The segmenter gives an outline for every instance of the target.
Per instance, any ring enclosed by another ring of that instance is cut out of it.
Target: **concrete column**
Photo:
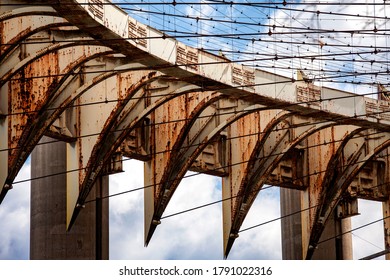
[[[100,200],[99,198],[108,193],[108,177],[101,177],[95,185],[89,196],[88,200],[96,200],[96,202],[87,203],[85,208],[80,214],[75,224],[69,232],[66,231],[66,144],[62,142],[58,142],[47,144],[41,144],[54,140],[45,136],[32,153],[31,160],[31,178],[43,177],[40,179],[33,179],[31,183],[31,200],[30,259],[61,259],[65,260],[74,259],[108,259],[108,199]]]
[[[353,260],[353,253],[352,238],[352,234],[353,233],[349,232],[352,228],[351,219],[350,217],[348,218],[341,219],[341,233],[343,233],[342,238],[342,244],[343,260]]]
[[[283,217],[281,221],[282,251],[282,258],[286,260],[298,260],[303,259],[303,250],[307,250],[303,246],[302,238],[304,234],[310,234],[308,233],[302,232],[302,217],[299,212],[302,209],[301,204],[301,191],[297,190],[281,188],[280,193],[281,215]],[[313,260],[327,260],[348,259],[352,259],[352,239],[351,234],[342,235],[336,238],[333,237],[340,235],[343,232],[348,232],[351,228],[350,218],[339,220],[334,214],[326,224],[319,243],[313,255]],[[289,215],[293,213],[297,213],[299,214]]]
[[[284,188],[280,188],[280,194],[281,216],[285,218],[281,218],[282,253],[282,258],[285,260],[303,260],[302,249],[302,228],[301,215],[299,212],[301,209],[301,194],[299,190],[296,190]],[[298,214],[290,215],[292,213],[296,213]]]
[[[342,236],[334,238],[336,236],[340,234],[340,220],[335,219],[335,215],[331,215],[328,221],[326,222],[325,227],[318,244],[314,252],[312,259],[315,260],[341,260],[343,255],[342,250]]]
[[[385,249],[390,249],[390,198],[388,198],[387,201],[386,201],[382,203],[383,215],[384,221],[383,219],[384,233],[384,239]],[[390,260],[390,253],[385,254],[385,258],[386,260]]]

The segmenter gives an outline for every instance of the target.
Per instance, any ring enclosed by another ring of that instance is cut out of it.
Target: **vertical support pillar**
[[[281,221],[282,251],[282,258],[285,260],[303,260],[302,239],[302,228],[301,213],[299,212],[301,209],[301,194],[299,190],[290,189],[284,188],[280,188],[280,198],[281,216],[284,217]],[[296,214],[290,215],[293,213],[298,213]]]
[[[31,176],[33,179],[31,183],[31,202],[30,259],[58,259],[62,260],[71,259],[108,259],[108,199],[101,200],[102,196],[108,194],[108,177],[100,177],[87,199],[93,201],[86,204],[72,228],[68,233],[66,229],[66,144],[63,142],[56,142],[48,144],[42,144],[54,140],[44,136],[39,145],[37,145],[31,156]]]
[[[303,201],[305,194],[303,191],[281,188],[280,192],[281,198],[281,216],[284,217],[281,221],[282,241],[282,258],[286,260],[297,260],[307,258],[303,255],[307,250],[307,246],[306,241],[310,235],[309,229],[307,227],[307,218],[310,212],[305,210],[308,207],[307,202]],[[321,260],[352,259],[352,238],[350,233],[341,235],[339,234],[347,232],[351,229],[351,223],[350,218],[340,219],[334,215],[331,219],[327,221],[318,246],[315,251],[312,259]],[[338,236],[337,239],[333,237]]]
[[[325,224],[325,226],[318,244],[314,252],[312,259],[315,260],[341,260],[343,255],[342,250],[342,236],[339,236],[340,232],[340,220],[335,218],[335,215],[331,215],[331,216]]]
[[[383,212],[383,216],[384,220],[383,219],[384,233],[384,239],[385,249],[390,249],[390,196],[386,201],[382,203]],[[386,260],[390,260],[390,253],[387,253],[385,256]]]
[[[342,219],[341,220],[341,233],[343,234],[341,238],[342,238],[342,254],[343,252],[342,259],[345,260],[353,260],[353,254],[352,237],[352,233],[350,232],[352,228],[351,219],[350,217]]]
[[[109,180],[108,176],[100,176],[95,184],[94,188],[96,192],[96,227],[95,225],[96,233],[96,239],[95,237],[96,245],[96,260],[108,260],[109,258],[109,200],[104,198],[108,196],[109,192],[108,193]]]

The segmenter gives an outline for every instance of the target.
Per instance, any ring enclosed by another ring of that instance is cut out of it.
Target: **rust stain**
[[[73,61],[65,67],[62,71],[63,74],[66,74],[72,72],[73,69],[82,62],[86,60],[87,56],[88,55],[83,54],[82,55]]]
[[[163,209],[170,198],[163,198],[162,188],[168,186],[166,179],[170,181],[171,186],[176,186],[184,170],[185,164],[180,166],[183,153],[171,150],[177,148],[183,148],[183,144],[188,134],[187,128],[197,117],[197,111],[209,102],[214,97],[206,92],[197,92],[184,95],[173,99],[152,112],[151,118],[153,124],[150,140],[151,150],[154,155],[151,165],[153,172],[151,180],[155,185],[154,190],[156,207],[159,200]],[[55,44],[43,49],[38,54],[44,55],[27,66],[15,76],[19,81],[11,81],[8,87],[9,111],[12,115],[8,118],[9,145],[11,149],[8,163],[11,168],[19,164],[22,151],[18,147],[23,146],[29,138],[31,133],[38,132],[33,130],[34,121],[38,115],[48,104],[51,94],[58,85],[59,61],[58,53],[42,54],[61,45]],[[255,159],[254,150],[262,139],[263,132],[269,130],[276,118],[275,112],[269,112],[263,113],[257,113],[248,115],[238,120],[228,128],[229,137],[238,138],[230,141],[229,158],[230,190],[232,195],[243,194],[249,186],[247,181],[252,178],[254,170],[248,164],[248,160]],[[118,117],[137,87],[158,76],[156,71],[148,71],[138,81],[134,81],[139,74],[130,73],[117,75],[117,87],[126,89],[116,93],[120,100],[116,104],[114,109],[103,119],[93,120],[104,122],[102,132],[98,138],[98,144],[93,147],[91,158],[83,158],[83,145],[87,145],[87,141],[81,139],[80,125],[82,121],[81,110],[77,108],[76,121],[77,146],[79,158],[79,182],[83,182],[87,173],[84,169],[85,165],[96,168],[87,172],[99,171],[102,156],[98,154],[101,147],[109,146],[111,140],[106,134],[116,126]],[[333,126],[331,129],[318,132],[307,140],[308,145],[315,145],[308,156],[308,165],[307,169],[309,174],[318,173],[309,178],[310,186],[310,205],[317,204],[324,182],[324,171],[338,147],[336,130]],[[238,227],[250,206],[241,208],[243,198],[239,197],[232,200],[232,218],[238,221],[233,227]],[[85,60],[96,51],[92,46],[83,47],[84,53],[65,67],[61,73],[66,73]],[[298,100],[314,101],[319,98],[320,91],[298,89]],[[278,144],[264,141],[268,147],[259,147],[260,157],[272,152]],[[17,44],[20,40],[31,32],[31,27],[21,31],[8,42]],[[3,45],[8,40],[3,31],[10,27],[1,22],[0,27],[1,34],[0,41]],[[0,49],[0,58],[4,57],[11,47],[2,45]],[[198,119],[194,126],[201,128],[207,123],[208,119]],[[275,143],[284,138],[285,133],[279,133],[275,138]],[[375,151],[377,151],[390,143],[386,142],[376,146]],[[296,169],[297,161],[289,159],[289,163]],[[323,146],[317,145],[325,140],[329,140],[329,145]],[[310,217],[314,222],[315,208],[310,213]],[[102,76],[93,78],[93,83],[99,80]],[[150,104],[152,99],[145,101],[146,106]],[[385,226],[385,234],[388,235],[388,226]],[[61,56],[66,56],[71,54],[63,52]],[[290,143],[286,141],[281,146],[286,146]],[[44,77],[39,79],[31,79],[37,76]],[[208,139],[202,139],[202,146]],[[312,103],[310,107],[315,107],[317,103]],[[103,58],[96,59],[103,62]],[[249,197],[250,201],[254,195]],[[300,108],[304,113],[305,109]],[[246,137],[238,136],[250,135]]]
[[[48,93],[53,84],[57,79],[50,77],[50,73],[58,73],[58,55],[55,53],[41,57],[25,67],[15,75],[15,79],[9,82],[8,92],[9,108],[10,115],[8,128],[9,130],[9,146],[11,149],[9,155],[8,162],[10,169],[18,170],[32,150],[35,143],[27,143],[27,140],[33,132],[31,130],[34,122],[37,118],[39,112],[45,104],[48,98]],[[22,146],[23,149],[17,148]],[[43,78],[35,78],[41,76]]]
[[[76,114],[77,120],[76,125],[77,147],[79,158],[79,169],[78,173],[79,177],[79,191],[81,191],[81,184],[84,174],[84,170],[82,148],[82,138],[80,138],[81,134],[80,123],[81,125],[81,111],[79,107],[77,107],[76,110]],[[77,103],[79,103],[79,100],[76,100]]]
[[[31,32],[31,27],[28,27],[20,32],[13,38],[6,43],[8,44],[5,44],[7,39],[3,34],[7,34],[8,33],[3,31],[8,29],[7,28],[8,23],[4,23],[2,22],[0,23],[1,37],[1,41],[2,45],[0,47],[0,61],[16,46],[18,46],[18,42],[19,42],[28,36]]]

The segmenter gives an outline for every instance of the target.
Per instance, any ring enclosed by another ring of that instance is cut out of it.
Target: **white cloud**
[[[143,222],[143,190],[115,197],[110,200],[110,258],[115,259],[222,259],[222,248],[221,229],[222,225],[220,204],[162,219],[162,223],[158,226],[148,247],[144,249]],[[163,216],[174,214],[193,207],[221,199],[220,192],[216,186],[220,182],[217,178],[205,175],[197,175],[183,179],[170,202]],[[132,182],[127,172],[128,179],[125,175],[119,174],[110,182],[112,194],[121,189],[139,188],[143,186],[142,180]],[[125,168],[142,174],[143,163],[135,161],[126,162]],[[125,198],[132,196],[133,198]]]
[[[354,231],[352,236],[353,240],[353,259],[359,259],[384,250],[384,236],[383,221],[364,226],[372,222],[383,218],[382,207],[382,203],[373,201],[363,200],[359,200],[359,211],[361,214],[352,218],[352,229],[361,228]],[[384,259],[383,256],[377,259]]]
[[[0,207],[0,222],[1,226],[0,235],[0,259],[29,259],[29,247],[30,225],[30,182],[24,182],[26,183],[15,184],[12,190],[9,191],[2,204]],[[21,180],[30,179],[30,162],[28,161],[22,168],[15,181],[16,182]]]
[[[157,229],[148,247],[144,248],[143,215],[143,191],[140,190],[110,198],[110,259],[223,259],[221,204],[217,204],[164,219]],[[13,191],[9,192],[0,208],[0,220],[3,229],[0,233],[0,259],[29,259],[29,222],[30,192],[29,183],[15,184]],[[228,259],[232,260],[243,259],[281,259],[280,220],[240,233],[240,237],[236,241],[231,251]],[[164,215],[168,215],[221,199],[219,178],[205,175],[196,175],[184,179],[172,199]],[[278,188],[274,187],[261,192],[255,201],[242,227],[244,229],[280,217]],[[353,243],[354,260],[383,250],[383,224],[379,222],[354,232]],[[110,176],[110,187],[111,193],[117,193],[143,187],[143,163],[135,160],[124,161],[125,172]],[[352,229],[381,218],[382,212],[380,203],[361,200],[359,204],[360,215],[352,218]],[[22,169],[16,181],[30,178],[29,161]]]
[[[390,10],[384,6],[362,5],[327,5],[323,3],[319,5],[312,4],[306,5],[289,5],[280,9],[275,9],[268,23],[271,25],[292,27],[301,29],[290,30],[277,27],[271,36],[263,36],[264,40],[275,40],[275,43],[255,42],[255,50],[262,54],[290,57],[301,56],[301,58],[287,59],[280,59],[276,61],[266,61],[259,66],[274,66],[288,69],[274,69],[276,73],[290,77],[294,74],[291,69],[302,68],[312,78],[323,78],[316,84],[344,90],[350,90],[356,93],[369,93],[377,91],[375,86],[362,84],[351,86],[350,82],[372,83],[378,81],[388,83],[387,76],[383,74],[388,66],[383,61],[388,61],[388,54],[383,52],[388,44],[388,36],[383,36],[383,31],[386,27],[386,9],[388,14]],[[310,43],[317,43],[321,41],[324,45],[322,49],[317,46],[311,46]],[[294,34],[278,35],[277,32],[288,32],[293,30]],[[360,72],[356,77],[347,75],[356,72]],[[376,19],[364,17],[364,15],[371,16],[376,15]],[[383,73],[379,75],[369,74],[377,71]],[[374,53],[374,46],[378,46],[378,53]],[[380,31],[374,34],[375,25]],[[322,32],[312,32],[316,29],[325,30]],[[294,9],[294,11],[284,10],[283,8]],[[319,55],[328,55],[320,59]],[[328,1],[335,3],[340,1]],[[345,15],[337,15],[338,12]],[[246,51],[252,51],[249,47]],[[325,72],[319,70],[324,68]],[[367,1],[368,4],[374,1]],[[283,45],[279,42],[283,40]],[[345,16],[349,14],[354,16]]]
[[[110,198],[110,259],[219,259],[223,258],[222,237],[221,204],[218,204],[165,219],[157,229],[148,247],[144,248],[143,217],[143,191],[141,190]],[[29,206],[30,194],[29,183],[15,184],[13,191],[9,192],[0,208],[0,259],[28,259],[29,243]],[[280,220],[241,233],[232,250],[229,259],[281,259],[280,236]],[[221,199],[219,178],[203,175],[199,175],[183,180],[166,211],[166,215]],[[280,216],[278,192],[274,188],[261,193],[253,205],[242,228],[249,227]],[[354,232],[354,258],[360,258],[376,252],[383,248],[383,226],[381,222]],[[124,163],[127,172],[110,176],[110,192],[115,193],[143,187],[143,163],[132,160]],[[362,201],[360,207],[361,215],[352,219],[352,229],[382,217],[382,212],[378,203]],[[373,28],[373,22],[348,20],[344,19],[342,23],[343,29]],[[322,15],[317,23],[320,28],[331,29],[341,25],[340,20],[324,20]],[[338,12],[372,14],[373,10],[367,10],[369,6],[358,9],[351,4]],[[276,12],[274,17],[278,20],[278,24],[290,25],[289,13]],[[209,5],[202,6],[202,17],[215,16],[215,10]],[[29,177],[29,161],[23,168],[16,181]],[[351,42],[351,37],[339,38],[330,37],[323,40],[330,42]],[[357,35],[353,42],[358,46],[367,42],[367,38]],[[277,46],[275,50],[290,56],[292,50]],[[212,32],[212,24],[201,24],[202,32]],[[374,42],[379,45],[386,45],[387,36],[381,36]],[[253,51],[271,52],[272,44],[268,49],[264,44]],[[318,48],[311,47],[304,54],[315,54]],[[200,16],[200,13],[188,8],[187,14]],[[330,11],[332,8],[321,5],[321,11]],[[383,11],[376,11],[377,15],[385,15]],[[307,38],[314,42],[317,37]],[[298,65],[301,61],[295,60],[294,65]],[[383,26],[383,22],[378,22],[378,27]],[[372,57],[368,55],[363,57],[368,60]],[[349,89],[356,90],[353,86],[348,85]],[[295,53],[298,47],[292,46]],[[221,47],[221,43],[212,46]],[[333,53],[337,49],[328,49]],[[236,47],[244,45],[237,43]],[[228,25],[223,26],[227,30]]]
[[[242,232],[237,240],[236,240],[231,252],[229,259],[273,259],[275,260],[282,259],[281,252],[281,227],[280,220],[277,220]],[[251,208],[243,224],[241,229],[246,229],[276,219],[280,217],[279,192],[277,187],[262,190],[259,194]]]
[[[111,198],[110,203],[110,259],[223,259],[222,220],[221,203],[216,204],[163,219],[161,225],[158,226],[148,247],[143,247],[144,242],[143,231],[143,191],[138,191]],[[280,228],[280,220],[242,233],[233,247],[229,259],[281,259]],[[167,216],[221,199],[220,178],[204,175],[196,175],[185,178],[179,186],[169,204],[163,216]],[[276,188],[264,190],[253,205],[244,224],[243,228],[276,218],[280,216],[279,205],[279,194]],[[131,160],[125,163],[124,168],[130,172],[114,175],[110,182],[111,193],[115,193],[144,186],[141,179],[129,174],[142,174],[143,163]],[[195,175],[190,171],[187,175]]]
[[[110,198],[110,259],[223,259],[221,203],[217,204],[164,219],[156,231],[148,247],[144,248],[143,215],[143,191],[140,190]],[[0,208],[0,219],[2,227],[7,230],[0,231],[0,259],[29,259],[30,203],[30,190],[29,183],[15,184],[13,191],[9,192]],[[268,225],[242,233],[232,250],[229,259],[280,259],[280,242],[279,223],[272,223]],[[166,210],[164,215],[168,215],[221,199],[220,178],[204,175],[195,175],[187,178],[182,181]],[[143,163],[135,160],[124,161],[125,172],[110,176],[110,190],[111,194],[143,187]],[[243,227],[252,225],[278,216],[279,207],[276,196],[269,192],[264,191],[255,202]],[[29,162],[22,169],[16,181],[30,178],[30,166]]]

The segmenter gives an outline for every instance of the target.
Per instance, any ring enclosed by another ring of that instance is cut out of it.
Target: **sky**
[[[218,36],[179,38],[186,44],[224,55],[234,61],[239,60],[253,59],[253,62],[244,62],[244,64],[287,76],[296,77],[296,72],[290,69],[302,68],[311,77],[320,79],[314,83],[323,86],[328,86],[357,93],[364,94],[376,91],[376,86],[352,83],[359,81],[370,84],[375,78],[384,83],[388,82],[388,77],[368,75],[365,72],[382,71],[387,65],[366,62],[381,59],[389,61],[387,53],[373,55],[360,46],[387,46],[389,42],[386,36],[374,36],[370,34],[329,32],[310,34],[310,27],[325,30],[360,30],[387,29],[386,20],[380,19],[330,15],[329,12],[344,14],[386,17],[390,13],[390,9],[382,6],[328,5],[323,4],[339,1],[318,1],[319,5],[286,5],[285,9],[275,9],[265,6],[229,5],[145,5],[141,6],[123,5],[134,9],[127,11],[138,20],[146,24],[151,25],[172,35],[201,34],[211,35],[222,34],[235,34],[226,38]],[[165,239],[159,237],[170,236],[171,228],[168,224],[172,221],[172,227],[183,229],[175,232],[175,236],[185,234],[171,242],[185,246],[181,240],[185,240],[200,228],[204,231],[203,238],[197,237],[197,243],[182,251],[196,258],[204,258],[205,254],[193,252],[193,248],[204,248],[204,244],[212,240],[207,237],[210,233],[208,229],[215,233],[214,238],[221,235],[221,213],[220,204],[164,220],[157,230],[148,249],[163,246]],[[261,227],[241,233],[230,254],[229,259],[281,259],[280,228],[280,220]],[[203,175],[184,179],[168,208],[166,214],[188,208],[192,205],[192,198],[198,198],[199,187],[205,188],[199,202],[193,202],[196,206],[222,198],[219,192],[220,181],[216,178]],[[261,192],[251,209],[242,229],[280,216],[278,187],[274,187]],[[355,259],[383,250],[383,227],[380,222],[369,227],[358,230],[353,235]],[[361,214],[352,218],[352,229],[382,217],[381,203],[361,200],[358,205]],[[329,76],[336,76],[339,71],[360,72],[364,75],[339,79],[337,83],[329,83]],[[216,238],[217,241],[209,252],[208,258],[221,258],[222,246],[221,238]],[[334,56],[337,61],[327,60],[304,58],[312,56],[352,52],[350,55]],[[288,35],[277,35],[277,32],[287,31],[282,26],[294,26],[300,33]],[[282,40],[294,42],[305,42],[305,44],[285,44],[274,43]],[[192,216],[198,214],[202,217],[206,216],[210,219],[192,220]],[[273,60],[269,58],[277,54],[280,58],[285,55],[286,59]],[[302,9],[322,12],[319,14],[302,12]],[[331,47],[319,47],[318,42],[329,45],[336,45]],[[136,236],[140,239],[138,244],[142,244],[143,232]],[[226,20],[249,23],[243,24],[224,22]],[[154,14],[142,12],[136,9],[151,10]],[[271,30],[273,35],[253,35],[266,33]],[[346,49],[338,46],[344,44],[352,47]],[[240,0],[235,2],[246,3],[257,2]],[[204,3],[211,2],[201,0],[192,2]],[[297,54],[303,58],[291,59]],[[141,228],[144,220],[140,219],[139,224]],[[189,16],[190,20],[179,16]],[[132,1],[119,1],[126,4]],[[323,69],[329,72],[322,72],[317,69]],[[205,180],[203,185],[197,182]],[[318,43],[312,46],[307,43]],[[127,199],[121,196],[117,199]],[[256,26],[257,22],[263,25]],[[188,220],[189,224],[183,225]]]
[[[223,259],[221,203],[164,219],[157,229],[148,247],[144,247],[143,220],[143,191],[138,191],[110,198],[110,259]],[[26,182],[17,184],[8,193],[0,208],[0,259],[29,259],[30,197],[30,184]],[[197,7],[182,6],[185,13],[194,16],[235,18],[244,20],[251,16],[253,20],[258,17],[265,23],[272,22],[276,25],[291,24],[298,26],[305,26],[309,23],[321,28],[330,28],[341,25],[345,28],[366,28],[371,29],[374,24],[384,27],[381,22],[376,23],[371,20],[360,21],[327,17],[320,16],[320,20],[310,16],[292,19],[290,12],[261,9],[256,10],[259,14],[255,15],[245,8],[214,7],[208,6],[201,10]],[[281,259],[281,244],[280,221],[276,221],[241,233],[229,255],[229,259]],[[221,199],[221,183],[219,178],[206,175],[198,175],[183,179],[164,214],[167,215]],[[287,54],[300,52],[308,55],[324,51],[313,47],[303,48],[291,45],[289,50],[287,46],[272,44],[249,43],[230,39],[223,40],[198,38],[187,40],[188,44],[206,48],[215,45],[229,56],[229,51],[240,49],[244,51],[257,51],[271,53]],[[245,228],[280,217],[279,192],[277,186],[261,192],[251,209],[242,227]],[[377,223],[353,232],[354,260],[383,250],[383,223]],[[125,172],[110,176],[110,193],[113,194],[143,186],[143,163],[135,160],[128,160],[123,162]],[[234,25],[224,25],[216,23],[200,21],[196,23],[186,25],[187,30],[208,33],[226,32],[227,29],[239,33],[262,32],[268,28],[239,27],[236,31]],[[381,203],[359,200],[359,209],[361,214],[352,218],[352,229],[382,217]],[[325,66],[329,70],[362,68],[363,62],[352,65],[330,64],[302,59],[297,60],[286,60],[284,65],[298,65],[312,69]],[[329,42],[350,42],[358,46],[373,38],[355,35],[347,37],[345,34],[338,37],[306,37],[307,42],[317,40]],[[149,17],[145,22],[157,25],[161,29],[172,29],[183,24],[180,19],[161,17]],[[341,12],[365,13],[372,14],[373,10],[367,7],[351,7],[339,8]],[[30,178],[30,161],[26,161],[15,182]],[[359,86],[348,84],[336,84],[342,88],[356,92],[360,90]],[[387,45],[387,39],[378,36],[374,43],[380,45]],[[179,14],[179,8],[170,7],[163,11]],[[276,65],[276,61],[271,60],[261,64],[262,67]],[[375,63],[369,67],[364,62],[364,71],[379,67]],[[316,8],[326,11],[334,10],[334,7],[321,6]],[[366,53],[361,61],[369,61],[373,58]],[[250,55],[251,58],[259,59],[265,57]],[[373,90],[369,87],[363,87],[361,91]],[[328,48],[328,51],[336,52],[341,50]],[[309,74],[315,76],[316,72],[309,70]],[[368,81],[373,77],[366,76]]]
[[[148,247],[144,247],[143,226],[143,191],[137,191],[110,198],[110,231],[109,236],[110,260],[127,260],[179,259],[183,260],[214,259],[218,260],[223,259],[221,204],[217,204],[164,219],[157,229]],[[15,184],[13,189],[8,193],[0,208],[1,229],[0,234],[0,259],[6,260],[29,259],[30,195],[30,187],[28,182],[19,184]],[[255,260],[255,259],[276,260],[281,260],[281,244],[280,221],[275,221],[263,226],[242,232],[236,241],[228,259]],[[168,215],[221,199],[221,185],[220,178],[206,175],[195,175],[187,178],[182,181],[164,214]],[[261,192],[251,209],[242,227],[244,229],[280,217],[279,198],[279,192],[277,186]],[[354,259],[358,259],[383,250],[383,226],[380,222],[353,232]],[[110,193],[114,194],[143,186],[143,176],[139,176],[143,171],[143,163],[135,160],[127,160],[123,162],[125,172],[110,176]],[[352,229],[382,217],[380,203],[365,201],[360,200],[358,205],[361,214],[352,218]],[[30,178],[30,165],[28,161],[22,169],[16,181]]]
[[[348,1],[348,5],[331,5],[341,1],[308,1],[310,5],[303,5],[304,1],[288,1],[286,6],[278,4],[278,9],[273,8],[279,1],[269,1],[269,5],[264,4],[252,5],[198,5],[194,4],[178,5],[185,0],[177,1],[177,6],[169,5],[172,1],[165,1],[166,5],[131,5],[131,1],[122,0],[122,7],[136,19],[143,23],[164,31],[172,36],[179,36],[178,40],[197,48],[202,48],[216,54],[223,54],[233,61],[253,60],[240,63],[296,79],[296,69],[300,68],[318,84],[362,94],[377,91],[372,82],[379,81],[383,84],[389,84],[389,78],[385,71],[390,68],[387,49],[390,42],[388,36],[383,35],[384,30],[388,29],[387,17],[390,13],[390,8],[386,6],[360,5],[352,5],[356,3],[373,3],[373,0],[362,1],[354,0]],[[265,3],[268,1],[256,1],[238,0],[233,3]],[[189,2],[207,3],[224,1],[200,1]],[[355,72],[359,74],[345,77],[345,73],[350,74]],[[193,38],[193,34],[207,35],[207,37],[197,36]],[[379,75],[369,74],[374,72],[383,72]],[[156,2],[152,0],[146,0],[142,3]],[[302,5],[294,5],[289,3],[302,3]],[[377,52],[372,54],[374,47]],[[374,33],[374,29],[380,30]]]

